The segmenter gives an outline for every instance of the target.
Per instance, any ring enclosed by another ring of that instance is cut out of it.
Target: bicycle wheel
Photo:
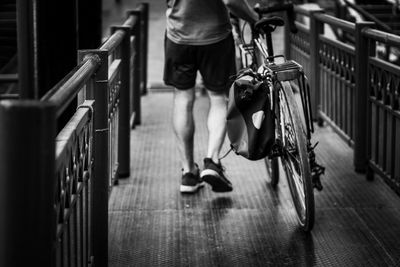
[[[308,155],[306,143],[306,135],[294,95],[291,86],[289,82],[278,83],[279,88],[278,92],[280,112],[280,120],[279,124],[283,147],[283,154],[281,157],[282,164],[285,171],[293,201],[299,222],[304,231],[310,231],[314,223],[314,199],[310,168],[308,159]]]
[[[270,182],[272,187],[275,188],[279,182],[279,158],[275,157],[271,159],[270,160],[267,156],[264,160],[266,165],[267,172],[270,178]]]

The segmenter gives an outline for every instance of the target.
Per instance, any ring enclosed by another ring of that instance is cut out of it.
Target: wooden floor
[[[400,266],[400,198],[379,177],[370,183],[361,175],[354,173],[352,165],[352,150],[328,127],[318,128],[313,140],[320,142],[316,150],[319,162],[326,166],[326,174],[323,178],[324,191],[315,193],[316,209],[316,220],[314,230],[308,235],[301,232],[298,227],[287,185],[284,178],[276,191],[270,187],[263,161],[252,162],[231,153],[222,161],[235,189],[230,193],[213,193],[209,187],[203,188],[198,194],[189,196],[179,194],[180,170],[172,129],[170,125],[171,115],[172,93],[150,93],[142,98],[142,124],[131,132],[131,176],[113,188],[109,203],[109,266],[116,266]],[[198,95],[195,107],[196,111],[195,160],[201,165],[205,152],[207,133],[204,125],[208,101],[206,97]],[[227,141],[223,148],[223,152],[230,148]]]

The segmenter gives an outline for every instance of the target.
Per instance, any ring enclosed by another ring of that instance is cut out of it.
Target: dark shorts
[[[192,88],[195,86],[197,70],[199,71],[203,79],[204,86],[209,90],[214,91],[221,91],[228,92],[234,75],[236,74],[235,61],[235,49],[232,35],[221,41],[214,44],[204,45],[187,45],[177,44],[165,37],[165,51],[164,80],[165,84],[173,86],[178,89],[183,90]]]

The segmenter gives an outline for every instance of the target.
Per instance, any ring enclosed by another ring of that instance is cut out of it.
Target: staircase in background
[[[0,7],[0,75],[2,74],[6,75],[10,74],[15,76],[17,65],[17,23],[16,0],[1,0]],[[12,94],[16,94],[18,90],[16,82],[9,83],[4,81],[0,83],[0,99],[4,96]]]
[[[378,5],[360,5],[361,8],[381,22],[389,27],[393,32],[395,34],[399,35],[400,33],[400,10],[393,7],[393,5],[389,4],[380,4]]]
[[[354,9],[366,20],[372,21],[376,23],[378,29],[382,30],[398,35],[400,34],[400,7],[398,4],[396,5],[388,1],[356,1],[356,5],[347,0],[343,1],[350,7]]]
[[[16,20],[17,22],[16,7],[16,0],[2,0],[0,4],[0,73],[10,62],[15,56],[17,52],[17,27]]]

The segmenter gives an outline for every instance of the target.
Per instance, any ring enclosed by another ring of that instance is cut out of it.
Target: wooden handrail
[[[383,43],[387,45],[400,47],[400,36],[391,33],[383,32],[379,30],[368,28],[363,31],[363,35],[364,35],[367,37]]]
[[[337,18],[333,16],[321,13],[317,14],[315,14],[315,17],[320,21],[335,27],[337,27],[345,31],[350,32],[354,32],[355,30],[355,24],[341,19]]]

